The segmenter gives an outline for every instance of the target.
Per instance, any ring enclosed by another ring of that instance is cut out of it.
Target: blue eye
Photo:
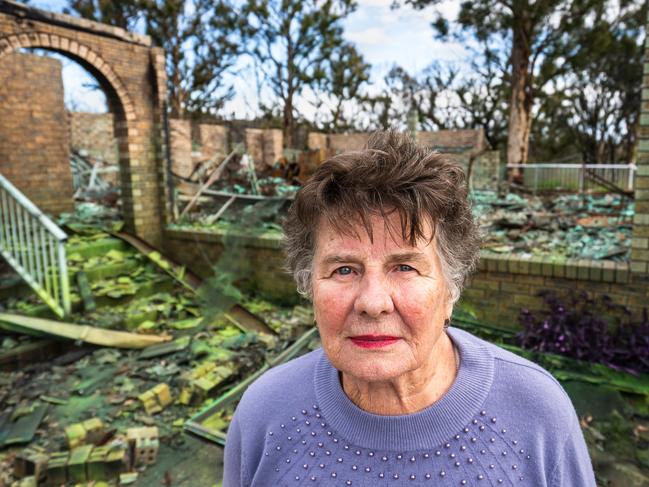
[[[335,270],[335,272],[340,275],[348,275],[352,273],[352,271],[351,267],[347,266],[343,266],[339,268]]]
[[[398,267],[399,271],[404,272],[408,272],[414,270],[413,267],[410,266],[406,264],[400,264]]]

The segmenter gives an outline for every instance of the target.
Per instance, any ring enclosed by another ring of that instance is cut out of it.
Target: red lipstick
[[[351,341],[356,345],[362,348],[379,348],[388,346],[394,343],[401,338],[393,336],[377,335],[360,335],[356,336],[350,337]]]

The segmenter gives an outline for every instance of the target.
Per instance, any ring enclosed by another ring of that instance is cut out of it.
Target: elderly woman
[[[313,485],[336,486],[430,485],[459,486],[465,485],[568,486],[595,486],[595,481],[579,422],[567,395],[549,373],[538,366],[460,330],[448,327],[453,307],[478,257],[479,235],[472,219],[463,172],[444,157],[417,146],[409,137],[392,131],[374,134],[363,151],[340,154],[323,163],[297,196],[285,226],[288,263],[300,291],[312,299],[322,348],[269,371],[248,389],[237,408],[229,430],[225,453],[224,487]]]

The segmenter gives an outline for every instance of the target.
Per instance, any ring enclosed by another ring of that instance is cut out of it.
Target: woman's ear
[[[450,320],[451,317],[453,312],[454,304],[449,291],[445,307],[445,316]]]

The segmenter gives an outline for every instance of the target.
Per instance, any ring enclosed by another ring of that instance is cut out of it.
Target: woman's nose
[[[392,295],[388,283],[379,278],[365,275],[362,279],[360,287],[354,303],[354,309],[357,313],[364,314],[373,318],[378,318],[382,313],[389,314],[394,310],[394,304],[392,300]]]

